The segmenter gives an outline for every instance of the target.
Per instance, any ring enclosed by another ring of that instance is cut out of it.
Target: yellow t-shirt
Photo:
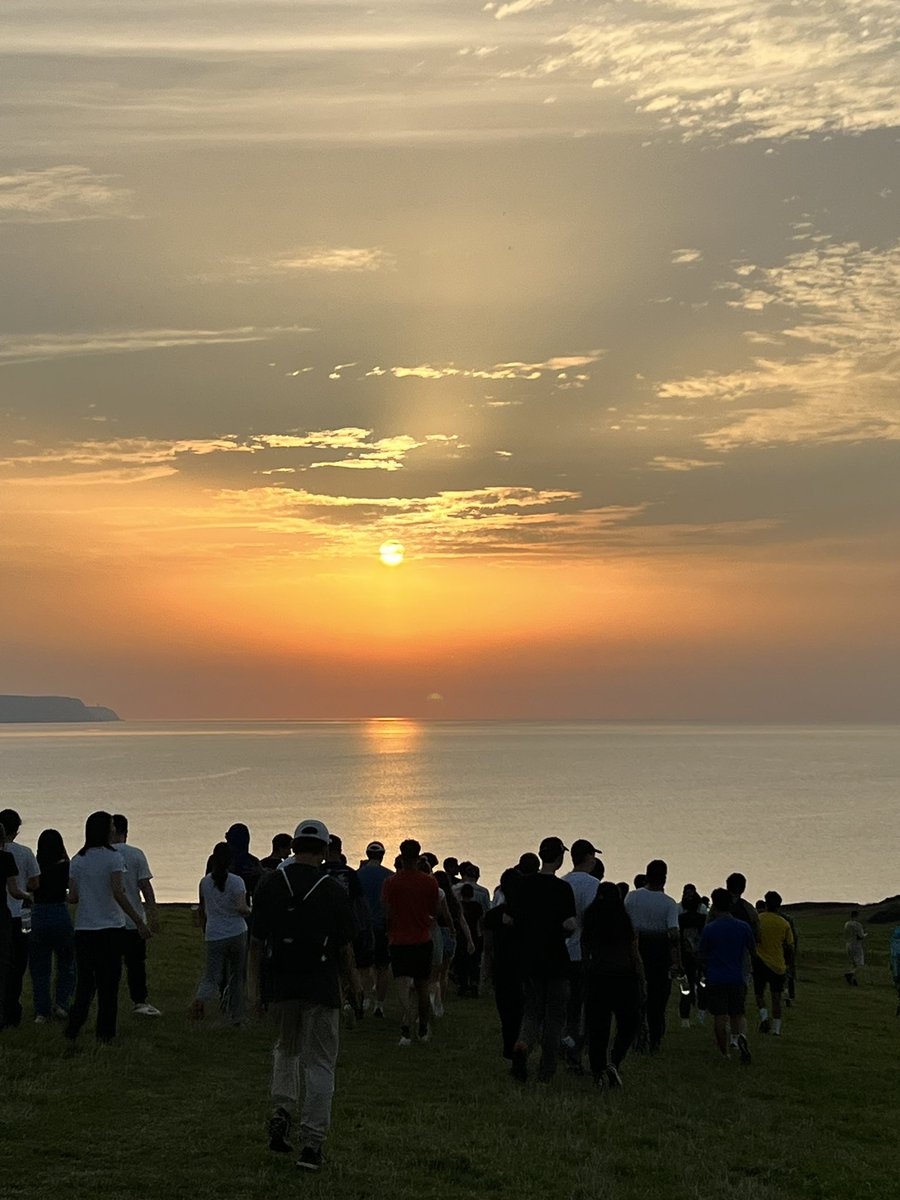
[[[790,925],[785,919],[776,913],[766,911],[759,914],[760,920],[760,940],[757,946],[757,953],[760,959],[773,971],[778,974],[786,974],[787,966],[784,951],[785,946],[794,946],[794,938]]]

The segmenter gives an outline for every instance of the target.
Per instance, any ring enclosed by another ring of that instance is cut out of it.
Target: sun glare
[[[387,566],[399,566],[404,560],[404,546],[398,542],[390,541],[382,544],[379,551],[380,561]]]

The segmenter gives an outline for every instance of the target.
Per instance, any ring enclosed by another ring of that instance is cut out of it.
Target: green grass
[[[787,1011],[783,1039],[750,1036],[755,1061],[749,1069],[716,1057],[710,1027],[681,1030],[675,1012],[661,1057],[626,1059],[622,1094],[595,1093],[588,1079],[561,1074],[552,1086],[516,1087],[505,1073],[492,1001],[452,1001],[431,1043],[400,1051],[396,1015],[343,1034],[327,1169],[311,1178],[265,1148],[271,1033],[265,1021],[236,1032],[212,1018],[193,1026],[185,1016],[201,966],[202,946],[185,907],[164,910],[162,935],[149,948],[150,998],[165,1011],[159,1021],[134,1017],[123,1002],[117,1043],[96,1049],[88,1026],[76,1054],[67,1054],[59,1025],[33,1026],[29,998],[23,1028],[0,1035],[0,1194],[86,1200],[102,1195],[110,1200],[201,1200],[206,1197],[285,1197],[303,1194],[342,1198],[558,1197],[573,1200],[719,1200],[890,1200],[900,1194],[896,1139],[897,1067],[900,1030],[885,954],[892,926],[869,926],[869,983],[851,990],[842,979],[842,911],[806,910],[798,917],[802,941],[797,1006]]]

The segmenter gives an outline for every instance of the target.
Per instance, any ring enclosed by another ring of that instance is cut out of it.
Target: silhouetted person
[[[585,1016],[590,1068],[596,1084],[621,1088],[620,1067],[637,1032],[644,980],[644,971],[636,934],[617,885],[601,882],[594,900],[584,913],[581,940],[586,983]],[[610,1038],[613,1016],[616,1023],[616,1033],[610,1054]]]
[[[664,892],[667,876],[667,864],[662,860],[653,860],[648,864],[646,872],[646,885],[629,893],[624,903],[639,938],[639,946],[645,974],[647,995],[646,1008],[650,1052],[659,1051],[666,1027],[665,1014],[671,991],[672,977],[681,973],[680,939],[677,903]]]

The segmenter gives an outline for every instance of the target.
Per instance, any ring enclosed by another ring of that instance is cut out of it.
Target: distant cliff
[[[0,695],[0,723],[46,723],[119,721],[120,717],[112,710],[102,706],[87,706],[79,699],[57,696],[32,696]]]

